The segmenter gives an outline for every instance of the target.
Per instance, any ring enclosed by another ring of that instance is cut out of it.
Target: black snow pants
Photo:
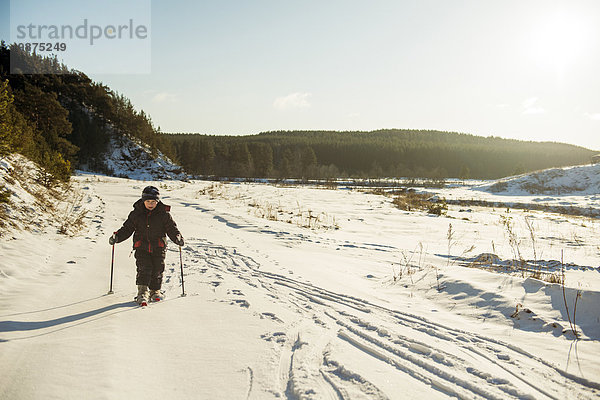
[[[136,285],[144,285],[148,286],[150,290],[160,290],[162,283],[163,274],[165,267],[165,261],[166,251],[160,251],[151,253],[141,249],[137,249],[135,252],[136,264],[137,268]]]

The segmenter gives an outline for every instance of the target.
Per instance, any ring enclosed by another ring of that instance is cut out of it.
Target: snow
[[[22,221],[2,229],[0,272],[0,398],[15,399],[145,398],[276,399],[519,398],[542,399],[598,398],[600,394],[600,275],[597,218],[515,209],[450,205],[447,217],[395,209],[391,198],[362,191],[257,183],[227,183],[135,180],[81,173],[73,179],[72,197],[81,200],[67,208],[70,199],[54,200],[56,209],[87,210],[81,229],[57,233],[62,221],[38,214],[43,222],[28,231]],[[158,186],[187,242],[182,249],[187,297],[182,297],[178,248],[170,242],[164,281],[165,300],[142,309],[133,304],[135,268],[128,241],[115,246],[113,294],[108,295],[111,261],[110,234],[120,226],[145,185]],[[485,192],[481,184],[468,184],[446,189],[426,189],[439,197],[527,203],[531,194]],[[35,208],[19,180],[7,185],[14,192],[9,212],[15,217],[33,219],[20,209]],[[572,317],[577,299],[576,326],[580,339],[574,340],[564,303],[562,285],[531,277],[537,269],[545,277],[565,271],[565,297]],[[593,192],[542,195],[585,208],[596,207]],[[515,266],[510,236],[503,221],[510,221],[524,263]],[[23,160],[8,158],[2,160],[1,186],[8,171]],[[600,179],[588,166],[567,170],[594,180]],[[533,233],[526,227],[525,216],[533,226]]]
[[[478,188],[501,194],[524,194],[549,193],[558,195],[562,194],[581,195],[598,195],[600,192],[600,181],[598,178],[600,171],[600,164],[593,164],[559,168],[552,168],[522,175],[502,179],[489,183],[483,184]]]
[[[182,180],[187,179],[187,174],[184,173],[182,168],[174,163],[159,150],[154,155],[149,147],[135,138],[130,138],[126,136],[116,136],[112,135],[110,139],[107,152],[104,156],[104,160],[107,167],[117,176],[133,179],[142,180],[159,180],[163,179]]]

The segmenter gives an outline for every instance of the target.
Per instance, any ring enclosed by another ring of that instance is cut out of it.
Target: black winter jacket
[[[166,247],[166,234],[171,240],[175,241],[180,232],[170,213],[170,206],[166,205],[161,202],[151,211],[146,208],[142,199],[140,199],[133,204],[134,210],[132,210],[121,228],[116,233],[116,243],[123,242],[133,234],[133,247],[137,250],[144,250],[149,252],[164,251]]]

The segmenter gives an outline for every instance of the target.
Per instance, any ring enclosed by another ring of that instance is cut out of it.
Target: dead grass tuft
[[[432,199],[430,194],[417,193],[409,190],[398,193],[395,198],[394,196],[393,204],[399,208],[406,211],[425,211],[430,214],[437,215],[445,215],[448,209],[445,199]]]

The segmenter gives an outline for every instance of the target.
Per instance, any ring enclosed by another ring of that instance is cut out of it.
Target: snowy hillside
[[[553,168],[527,174],[502,179],[482,185],[479,189],[488,191],[496,194],[531,195],[547,194],[554,195],[596,195],[600,194],[600,164],[585,165],[561,168]]]
[[[19,154],[13,154],[0,158],[0,186],[7,195],[7,203],[0,204],[0,228],[1,226],[0,239],[16,231],[28,230],[34,233],[45,233],[49,229],[54,232],[60,231],[66,234],[71,234],[80,227],[80,223],[85,211],[82,202],[83,196],[77,188],[67,185],[56,184],[46,187],[37,181],[41,171],[37,165]]]
[[[578,216],[600,218],[600,164],[559,168],[554,168],[482,183],[481,181],[468,182],[464,185],[453,185],[445,189],[426,190],[446,199],[453,204],[465,206],[474,205],[486,205],[490,208],[517,208],[526,210],[549,211]]]
[[[14,228],[1,240],[0,288],[0,399],[145,399],[150,398],[173,399],[422,399],[470,398],[481,399],[595,399],[600,395],[600,275],[597,219],[534,211],[450,206],[447,218],[399,210],[388,197],[357,191],[260,184],[162,181],[150,182],[83,174],[74,179],[75,192],[82,195],[74,207],[86,211],[80,232],[62,235],[53,227],[28,233]],[[131,302],[135,289],[135,260],[130,258],[131,240],[115,246],[114,294],[108,296],[111,260],[110,234],[120,226],[145,185],[155,184],[186,239],[182,252],[187,297],[182,297],[179,249],[169,242],[164,284],[167,300],[141,309]],[[450,194],[470,198],[481,192],[493,200],[505,197],[465,187]],[[565,288],[551,281],[565,273]],[[580,336],[575,342],[572,326]],[[23,205],[32,200],[22,195]],[[584,205],[585,195],[575,200]],[[516,249],[523,258],[515,261]]]
[[[121,136],[117,137],[113,136],[110,141],[109,148],[104,161],[107,167],[111,170],[115,176],[123,177],[140,180],[154,180],[171,179],[184,180],[188,177],[181,167],[173,163],[170,159],[160,152],[154,155],[148,146],[138,141],[135,141],[125,136]]]

